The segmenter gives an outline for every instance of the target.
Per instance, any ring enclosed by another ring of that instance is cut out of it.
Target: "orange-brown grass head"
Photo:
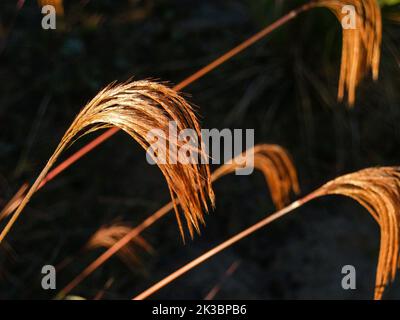
[[[173,144],[177,143],[174,138],[170,141],[168,131],[170,122],[175,121],[177,128],[177,132],[190,128],[195,130],[198,141],[202,142],[199,123],[192,107],[177,92],[162,84],[149,81],[135,81],[123,84],[111,84],[97,94],[79,113],[61,140],[55,151],[0,235],[0,243],[6,235],[21,212],[44,179],[51,168],[64,150],[82,136],[97,130],[112,127],[118,127],[127,133],[146,150],[153,141],[149,141],[148,132],[153,129],[158,129],[164,132],[168,143]],[[178,199],[191,236],[195,230],[199,232],[200,223],[204,223],[203,210],[208,212],[208,200],[214,205],[214,195],[211,185],[210,173],[208,165],[195,163],[183,164],[172,164],[170,160],[165,164],[158,164],[167,182],[174,205],[176,215],[182,236],[183,230],[179,211],[176,203]],[[203,150],[198,150],[198,154],[203,154]]]
[[[277,208],[281,208],[289,202],[289,198],[292,191],[296,194],[300,192],[296,169],[287,151],[278,145],[264,144],[260,144],[244,152],[236,157],[229,163],[223,165],[213,172],[212,177],[212,181],[214,181],[225,175],[229,174],[235,171],[236,169],[245,167],[247,163],[252,162],[254,163],[254,168],[262,172],[264,176],[271,193],[272,200]],[[250,156],[253,161],[246,161]]]
[[[400,222],[400,167],[381,167],[377,168],[370,168],[342,176],[329,182],[316,191],[317,196],[330,195],[334,194],[343,195],[354,199],[366,208],[379,225],[381,234],[380,250],[376,276],[375,299],[381,299],[385,286],[390,282],[394,280],[398,266],[399,260]]]
[[[111,247],[117,242],[128,234],[132,229],[128,226],[120,224],[116,224],[109,226],[104,226],[102,227],[94,233],[85,246],[85,250],[86,249],[90,250],[98,248],[105,248],[107,249]],[[154,253],[154,250],[150,244],[142,237],[138,235],[130,240],[130,243],[122,247],[117,253],[123,262],[124,261],[127,266],[131,268],[135,265],[141,264],[140,260],[137,254],[137,248],[140,248],[149,253]]]
[[[393,281],[399,266],[400,204],[400,167],[366,168],[354,173],[348,174],[332,180],[313,192],[268,216],[216,246],[178,269],[132,299],[142,300],[147,298],[176,279],[204,262],[219,253],[264,227],[290,213],[305,204],[319,197],[330,195],[341,195],[353,198],[369,211],[380,227],[381,235],[381,243],[376,276],[375,299],[381,299],[385,287],[389,281]]]
[[[347,29],[343,28],[342,36],[343,40],[342,49],[342,57],[339,83],[338,88],[338,99],[342,101],[347,93],[347,100],[350,106],[354,105],[356,94],[356,88],[359,83],[366,74],[371,70],[374,81],[378,78],[382,35],[382,21],[380,7],[377,0],[316,0],[313,5],[319,7],[324,7],[328,8],[333,12],[341,23],[347,12],[342,12],[344,6],[350,5],[355,7],[355,29]]]

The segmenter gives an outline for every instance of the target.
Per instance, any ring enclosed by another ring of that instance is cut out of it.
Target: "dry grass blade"
[[[108,226],[104,226],[94,233],[85,246],[85,250],[86,249],[90,250],[98,248],[104,248],[108,249],[114,245],[129,233],[133,229],[128,226],[119,224]],[[135,247],[139,247],[150,253],[154,253],[154,250],[150,244],[139,235],[131,239],[130,244],[125,246],[118,251],[117,254],[125,263],[130,268],[134,265],[141,264],[136,252]]]
[[[114,279],[112,278],[110,278],[105,284],[101,290],[93,297],[93,300],[101,300],[106,292],[106,291],[110,289],[110,288],[114,282]]]
[[[218,282],[207,294],[204,298],[204,300],[213,300],[218,293],[221,289],[225,281],[234,274],[238,267],[239,267],[241,262],[239,261],[234,261],[230,266],[225,272],[222,277]]]
[[[0,242],[2,241],[24,208],[62,152],[81,136],[100,129],[112,127],[118,127],[127,133],[141,145],[145,150],[154,141],[148,141],[148,132],[153,129],[158,129],[164,132],[170,144],[176,144],[174,137],[170,141],[168,131],[170,122],[175,121],[177,128],[177,132],[188,128],[195,129],[199,141],[201,141],[200,127],[192,107],[175,91],[161,84],[148,81],[135,81],[129,83],[117,85],[110,85],[97,94],[82,110],[75,119],[67,131],[48,162],[0,235]],[[208,210],[208,198],[214,204],[214,196],[211,185],[210,174],[208,165],[198,164],[178,164],[158,164],[167,182],[174,205],[177,218],[182,236],[183,230],[180,220],[180,214],[175,202],[179,201],[191,235],[194,229],[199,231],[199,224],[203,222],[203,209]]]
[[[367,169],[340,177],[328,183],[318,190],[322,195],[335,194],[343,195],[354,199],[367,209],[380,226],[381,237],[379,257],[376,276],[375,299],[380,299],[387,283],[393,281],[395,277],[399,260],[400,228],[400,168],[396,167],[383,167],[379,168],[371,168]]]
[[[354,105],[357,85],[366,74],[371,70],[374,80],[378,78],[380,58],[380,49],[382,37],[382,23],[380,7],[376,0],[316,0],[315,6],[327,7],[332,11],[341,23],[343,18],[349,13],[342,11],[343,7],[349,5],[354,6],[356,12],[354,29],[349,29],[343,28],[342,58],[340,75],[338,93],[338,99],[342,101],[347,91],[347,99],[350,106]]]
[[[271,194],[272,199],[275,205],[279,209],[289,202],[289,198],[292,191],[296,194],[300,192],[296,169],[293,164],[288,153],[283,148],[278,145],[266,144],[260,144],[236,157],[230,162],[218,168],[212,175],[212,180],[214,181],[225,175],[233,172],[238,168],[243,168],[248,161],[245,159],[250,157],[253,158],[255,168],[263,173]]]
[[[380,250],[377,269],[374,299],[381,299],[385,286],[394,279],[399,265],[400,214],[400,167],[381,167],[379,168],[370,168],[342,176],[327,183],[313,192],[261,220],[257,223],[239,233],[203,254],[169,275],[148,289],[133,298],[138,300],[145,299],[187,272],[220,252],[287,214],[292,212],[306,203],[319,197],[329,195],[341,195],[353,198],[369,211],[380,226],[381,237]]]

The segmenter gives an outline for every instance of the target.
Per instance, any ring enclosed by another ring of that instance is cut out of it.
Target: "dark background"
[[[240,0],[224,1],[208,0],[64,1],[65,14],[57,20],[57,30],[41,30],[41,13],[36,1],[27,1],[19,11],[15,1],[7,0],[0,2],[0,206],[4,206],[24,181],[32,181],[42,168],[80,108],[103,87],[114,80],[125,81],[131,77],[160,79],[175,84],[304,1]],[[351,110],[336,100],[341,46],[340,24],[327,9],[316,9],[302,15],[184,90],[191,102],[198,106],[203,128],[255,128],[256,143],[276,143],[289,150],[298,169],[303,195],[336,176],[370,166],[399,164],[400,128],[400,96],[399,7],[393,6],[383,8],[384,27],[380,79],[375,84],[368,78],[359,86],[355,108]],[[219,281],[228,267],[235,261],[240,261],[240,267],[223,285],[216,298],[259,299],[372,299],[379,245],[379,228],[370,215],[354,201],[341,197],[328,197],[308,204],[226,250],[157,293],[154,298],[202,299]],[[61,288],[104,250],[78,253],[92,234],[102,225],[122,222],[133,227],[170,200],[166,184],[158,169],[147,164],[143,150],[126,135],[120,132],[67,170],[36,194],[0,249],[0,299],[53,298],[57,292],[41,290],[41,269],[44,264],[58,264],[68,256],[74,259],[66,268],[57,273],[57,290]],[[201,235],[183,245],[172,213],[142,234],[157,252],[151,255],[138,248],[141,265],[128,267],[115,256],[71,293],[91,300],[110,278],[114,282],[104,295],[105,299],[125,299],[130,298],[210,248],[275,211],[261,173],[249,177],[229,176],[216,182],[217,209],[205,218],[207,223]],[[342,265],[353,264],[357,271],[357,290],[344,291],[341,287]],[[385,292],[385,299],[400,298],[399,280]],[[93,138],[95,134],[81,140],[65,153],[64,158]]]

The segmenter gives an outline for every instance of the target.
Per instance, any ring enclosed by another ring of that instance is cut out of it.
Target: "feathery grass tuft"
[[[297,195],[300,191],[296,169],[287,151],[278,145],[266,144],[260,144],[251,149],[247,150],[240,155],[232,159],[231,163],[224,164],[212,173],[212,182],[223,176],[233,172],[239,168],[243,168],[247,162],[246,160],[250,157],[254,159],[254,167],[263,173],[267,184],[269,188],[274,205],[279,209],[289,202],[289,198],[292,191]]]
[[[115,224],[110,226],[104,226],[102,227],[94,233],[85,246],[85,249],[90,250],[98,248],[105,248],[107,249],[111,247],[130,232],[132,228],[128,226],[120,224]],[[149,253],[154,253],[153,247],[142,237],[139,235],[131,239],[130,244],[123,247],[116,253],[125,263],[128,267],[132,268],[133,265],[141,264],[139,259],[137,255],[135,247],[139,247],[143,249]]]
[[[382,37],[382,26],[380,6],[376,0],[317,0],[313,4],[318,7],[326,7],[330,9],[341,23],[345,15],[342,11],[343,7],[347,5],[353,5],[356,11],[355,24],[355,29],[343,29],[342,36],[343,40],[342,49],[342,57],[338,93],[338,98],[340,101],[344,99],[346,92],[348,102],[350,106],[354,105],[356,93],[356,88],[359,83],[366,74],[371,70],[374,81],[378,78],[380,58],[380,49]]]
[[[176,144],[174,137],[169,137],[169,125],[171,121],[176,122],[177,132],[188,128],[195,129],[198,141],[202,142],[199,123],[191,106],[174,90],[162,84],[148,81],[135,81],[124,84],[113,84],[100,91],[82,110],[76,117],[42,171],[20,204],[12,217],[0,235],[0,243],[4,238],[17,218],[45,178],[50,169],[64,150],[82,136],[100,129],[118,127],[127,133],[141,145],[146,150],[153,141],[148,141],[148,132],[153,129],[163,130],[167,139],[167,143]],[[167,164],[158,164],[167,182],[174,205],[180,231],[183,237],[184,233],[177,205],[178,199],[192,237],[194,229],[199,232],[199,224],[204,223],[203,210],[208,211],[208,200],[214,205],[214,194],[212,190],[209,167],[204,164],[171,164],[169,160]],[[198,154],[203,154],[200,149]]]
[[[380,250],[376,275],[375,299],[381,299],[385,286],[394,280],[398,266],[399,258],[400,230],[400,167],[382,167],[378,168],[370,168],[342,176],[329,182],[316,191],[322,195],[338,194],[353,198],[358,202],[366,209],[367,209],[379,225],[381,234]]]

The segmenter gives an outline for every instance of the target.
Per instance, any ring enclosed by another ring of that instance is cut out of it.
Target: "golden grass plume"
[[[285,149],[278,145],[268,144],[260,144],[252,148],[247,150],[233,159],[232,161],[220,167],[213,172],[211,178],[214,181],[225,175],[232,173],[238,168],[243,168],[248,163],[246,158],[252,157],[254,162],[254,168],[262,172],[271,193],[271,197],[275,206],[279,209],[289,202],[291,192],[298,194],[300,191],[296,169],[289,155]]]
[[[130,232],[132,228],[126,225],[120,224],[114,224],[110,226],[104,226],[99,229],[94,233],[85,246],[85,249],[90,250],[98,248],[105,248],[107,249],[111,247]],[[132,268],[133,265],[141,264],[140,260],[138,257],[136,248],[140,248],[144,250],[149,253],[154,253],[153,247],[141,236],[137,235],[136,237],[132,238],[129,244],[121,248],[117,253],[121,260],[125,262],[128,267]]]
[[[380,167],[378,168],[370,168],[342,176],[329,182],[316,191],[316,194],[323,196],[335,194],[347,196],[352,198],[366,208],[379,225],[381,236],[379,256],[376,275],[375,299],[381,298],[386,285],[394,280],[398,266],[399,261],[400,227],[400,167]]]
[[[146,150],[153,141],[149,141],[148,132],[153,129],[158,129],[164,131],[168,143],[176,144],[175,138],[170,140],[168,132],[170,122],[175,121],[177,128],[177,132],[189,128],[194,129],[197,135],[198,141],[202,142],[199,123],[191,106],[177,92],[162,84],[144,80],[120,84],[111,84],[99,92],[80,112],[64,135],[54,152],[0,235],[0,243],[12,226],[15,221],[63,151],[82,136],[100,129],[112,127],[118,127],[127,133]],[[180,164],[171,164],[169,160],[167,164],[158,164],[167,182],[174,205],[176,215],[182,236],[183,232],[180,215],[176,203],[178,199],[191,236],[195,228],[199,233],[199,224],[204,223],[203,210],[208,211],[208,200],[214,205],[214,194],[212,190],[209,167],[205,164]],[[202,149],[197,152],[202,154]]]
[[[380,50],[382,38],[382,21],[380,7],[378,1],[374,0],[316,0],[313,5],[319,7],[326,7],[330,9],[341,23],[347,12],[342,11],[344,7],[349,5],[354,6],[356,15],[355,18],[355,29],[349,29],[343,28],[342,36],[343,40],[342,47],[342,57],[338,93],[339,100],[343,100],[346,93],[348,102],[350,106],[354,105],[356,93],[356,88],[359,83],[366,74],[371,70],[374,81],[378,78],[380,58]]]

